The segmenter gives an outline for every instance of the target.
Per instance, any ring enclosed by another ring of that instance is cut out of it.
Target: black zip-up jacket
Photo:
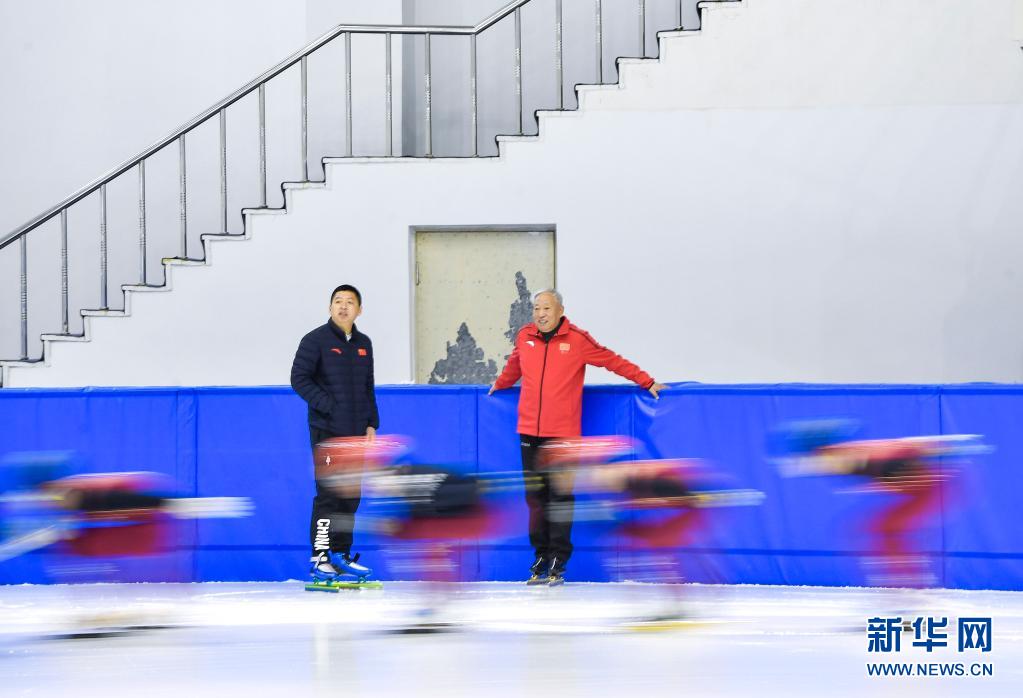
[[[303,337],[296,352],[291,372],[291,386],[308,404],[308,418],[310,427],[327,431],[336,436],[356,436],[365,434],[367,427],[380,428],[375,393],[372,344],[370,338],[353,326],[351,340],[347,339],[344,332],[330,320]]]

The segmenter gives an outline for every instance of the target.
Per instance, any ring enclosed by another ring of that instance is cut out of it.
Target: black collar
[[[359,333],[357,326],[353,323],[351,335],[351,340],[348,339],[343,329],[335,324],[332,318],[329,318],[326,324],[329,329],[339,338],[346,341],[353,341]]]
[[[546,332],[540,332],[541,337],[545,343],[549,343],[552,338],[559,330],[562,326],[565,320],[563,315],[554,329]]]

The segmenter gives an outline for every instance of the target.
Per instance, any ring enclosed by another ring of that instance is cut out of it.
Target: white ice
[[[277,583],[111,584],[0,587],[0,696],[338,696],[473,696],[522,698],[576,696],[897,696],[1023,695],[1023,594],[1010,592],[928,591],[794,587],[619,584],[572,584],[550,589],[507,583],[456,584],[445,592],[422,583],[387,583],[385,589],[330,593],[307,593],[300,582]],[[912,646],[913,633],[903,633],[900,653],[868,653],[867,618],[900,615],[950,618],[949,647],[932,651]],[[991,664],[993,676],[868,677],[866,662],[887,662]],[[969,616],[992,618],[992,652],[956,648],[956,618]],[[653,617],[680,613],[681,622],[644,623]],[[424,627],[444,632],[408,633]],[[124,632],[136,626],[161,626]]]

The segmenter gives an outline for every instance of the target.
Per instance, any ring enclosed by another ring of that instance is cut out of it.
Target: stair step
[[[45,365],[42,359],[36,360],[0,360],[0,388],[6,388],[9,381],[9,370],[16,369],[31,368],[37,366],[41,366]]]
[[[380,163],[384,162],[389,163],[413,162],[427,160],[451,160],[459,158],[431,158],[404,156],[391,157],[383,156],[358,156],[356,157],[324,157],[322,161],[324,165],[353,163],[358,164]]]
[[[200,237],[202,241],[211,240],[245,240],[249,238],[246,234],[236,233],[209,233],[207,234],[202,234]]]
[[[84,309],[80,311],[82,317],[126,317],[127,313],[123,310],[99,309]]]
[[[539,135],[498,135],[495,140],[499,143],[530,142],[539,140]]]
[[[132,284],[123,284],[121,287],[124,292],[165,292],[171,290],[168,285],[133,284]]]
[[[468,162],[495,160],[495,156],[446,156],[444,157],[370,157],[364,158],[358,157],[324,158],[324,165],[380,164],[421,163],[443,162],[447,163]]]
[[[627,65],[639,65],[648,64],[660,60],[656,57],[626,57],[624,58],[619,58],[615,61],[619,67]]]
[[[172,257],[166,257],[161,260],[162,264],[170,266],[201,266],[206,264],[205,260],[200,259]]]
[[[85,335],[63,334],[42,334],[40,337],[42,341],[61,341],[82,342],[89,341]]]
[[[25,369],[45,365],[42,359],[36,360],[0,360],[0,387],[6,387],[9,382],[9,371],[13,369]]]
[[[617,84],[577,84],[575,87],[577,94],[591,92],[614,91],[620,89]]]
[[[700,34],[699,30],[691,29],[684,29],[678,30],[680,29],[660,31],[656,33],[658,39],[692,37],[699,36]]]
[[[285,182],[281,184],[284,190],[290,190],[319,189],[326,189],[326,182]]]
[[[730,6],[741,6],[746,0],[700,0],[697,4],[697,9],[699,10],[716,9],[724,9]]]
[[[34,360],[0,360],[0,367],[7,368],[25,368],[37,366],[43,363],[43,359],[38,359]]]
[[[567,108],[563,109],[539,109],[535,112],[538,118],[578,118],[579,114],[577,109],[571,108]]]
[[[283,215],[287,213],[286,208],[242,208],[242,215]]]

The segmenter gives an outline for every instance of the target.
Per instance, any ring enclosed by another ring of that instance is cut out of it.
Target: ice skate
[[[367,579],[372,573],[371,569],[358,563],[359,553],[353,557],[346,553],[339,553],[323,551],[311,559],[311,582],[304,587],[309,591],[334,591],[342,589],[377,588],[382,588],[382,583],[378,581],[372,581]]]
[[[547,584],[549,580],[548,575],[548,564],[546,559],[542,556],[538,555],[530,568],[530,577],[525,584],[533,586]]]
[[[548,586],[559,586],[565,583],[564,575],[566,570],[565,562],[561,558],[554,557],[551,561],[548,577]]]

